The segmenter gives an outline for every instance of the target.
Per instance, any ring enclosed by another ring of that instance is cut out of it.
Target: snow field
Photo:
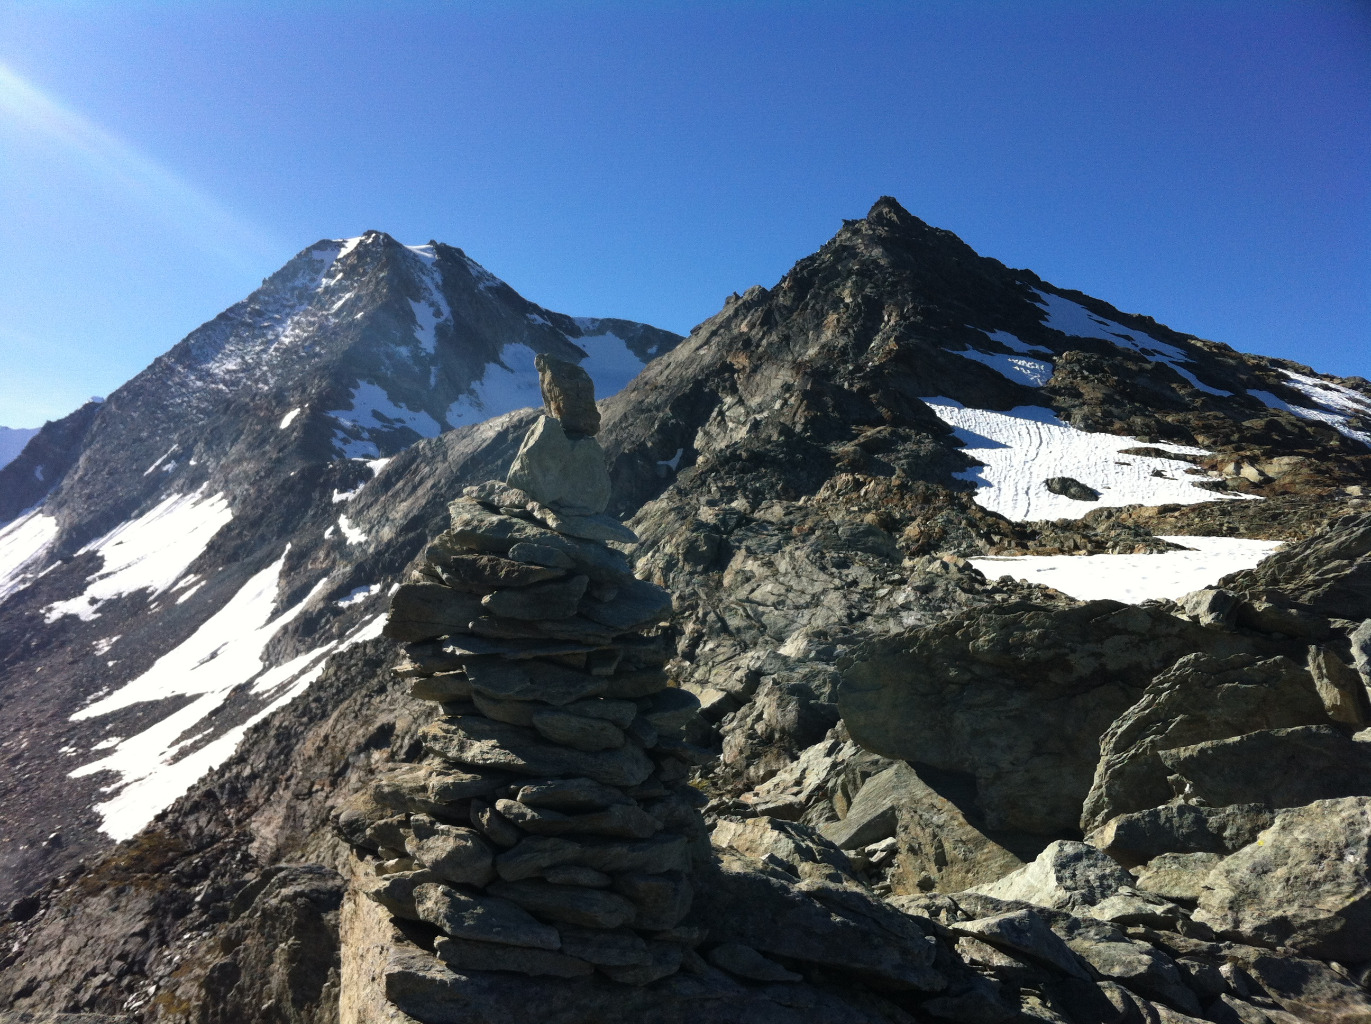
[[[192,493],[170,495],[143,515],[126,522],[81,549],[78,553],[96,552],[104,560],[100,570],[88,578],[86,590],[76,597],[51,604],[44,609],[45,619],[50,624],[65,615],[74,615],[86,622],[98,616],[101,603],[140,590],[149,590],[149,600],[173,586],[189,564],[201,554],[215,534],[233,518],[226,497],[221,493],[205,498],[202,489]]]
[[[1147,554],[1122,554],[983,557],[968,560],[991,580],[1004,575],[1051,587],[1080,600],[1111,599],[1131,603],[1164,598],[1174,599],[1213,584],[1229,573],[1254,567],[1283,542],[1218,537],[1172,536],[1162,538],[1193,550]]]
[[[38,561],[55,540],[58,530],[56,518],[33,510],[0,528],[0,603],[10,595],[26,586],[36,577],[27,569]]]
[[[1123,449],[1147,446],[1181,454],[1208,454],[1202,449],[1166,443],[1144,443],[1132,438],[1080,430],[1064,423],[1050,409],[1026,406],[1003,413],[965,407],[950,398],[938,397],[923,399],[941,420],[953,427],[964,451],[985,465],[957,475],[979,485],[974,498],[982,507],[1016,521],[1079,518],[1095,507],[1132,505],[1190,504],[1232,497],[1193,486],[1196,477],[1184,473],[1191,465],[1181,460],[1121,454]],[[1086,502],[1055,494],[1046,488],[1044,480],[1061,476],[1072,477],[1102,493],[1098,501]]]
[[[1251,389],[1247,393],[1259,399],[1270,408],[1287,411],[1302,418],[1323,423],[1334,428],[1344,435],[1371,447],[1371,434],[1353,428],[1348,422],[1349,417],[1371,418],[1371,399],[1347,387],[1287,370],[1284,372],[1288,385],[1310,398],[1320,408],[1311,408],[1289,404],[1268,391]]]
[[[1227,397],[1233,393],[1214,388],[1198,380],[1192,372],[1181,364],[1190,362],[1189,357],[1183,350],[1095,314],[1079,304],[1061,296],[1035,289],[1039,304],[1044,306],[1047,312],[1046,326],[1067,335],[1105,340],[1119,347],[1139,353],[1154,362],[1163,362],[1199,390],[1216,396]]]

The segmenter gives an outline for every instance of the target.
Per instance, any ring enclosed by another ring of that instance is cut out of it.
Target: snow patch
[[[521,342],[504,345],[501,355],[503,365],[495,363],[487,364],[481,380],[472,386],[471,392],[451,404],[445,414],[446,421],[453,426],[483,421],[518,409],[542,405],[542,398],[538,375],[534,364],[535,352]]]
[[[367,535],[361,530],[353,526],[345,515],[340,515],[338,521],[339,528],[349,545],[364,543],[367,539]]]
[[[999,353],[987,353],[968,348],[967,350],[953,353],[987,366],[1014,382],[1034,387],[1041,387],[1049,381],[1054,372],[1054,364],[1020,355],[1011,355]]]
[[[390,430],[407,427],[423,437],[436,437],[442,429],[428,412],[412,410],[393,401],[382,387],[372,382],[361,381],[352,389],[349,408],[326,413],[341,424],[343,429],[335,431],[334,444],[341,453],[352,458],[376,458],[380,454],[378,446],[368,436],[371,430]]]
[[[175,444],[170,448],[150,466],[146,469],[142,475],[146,477],[156,470],[166,459],[176,451],[179,445]]]
[[[283,430],[288,428],[292,422],[296,419],[302,410],[299,406],[286,413],[280,422],[279,429]]]
[[[1131,603],[1164,598],[1174,599],[1212,584],[1230,573],[1254,567],[1284,542],[1217,537],[1171,536],[1161,538],[1193,550],[1140,554],[1061,555],[970,558],[970,562],[991,580],[1003,575],[1051,587],[1080,600],[1111,599]]]
[[[121,637],[121,635],[115,635],[110,637],[97,640],[92,644],[95,656],[102,656],[108,652],[112,647]]]
[[[1055,355],[1051,350],[1026,343],[1011,333],[1003,330],[989,331],[978,328],[971,329],[979,330],[992,340],[1018,354],[1048,357]]]
[[[1104,506],[1186,504],[1248,496],[1221,494],[1195,486],[1190,464],[1182,460],[1121,454],[1124,449],[1147,446],[1179,454],[1208,455],[1204,449],[1174,444],[1142,442],[1132,438],[1080,430],[1062,422],[1050,409],[1025,406],[1004,413],[964,407],[952,399],[940,397],[923,399],[939,418],[953,427],[963,449],[985,465],[957,475],[977,483],[976,503],[1011,520],[1077,519],[1092,509]],[[1083,502],[1048,491],[1044,480],[1064,476],[1076,479],[1102,493],[1098,501]]]
[[[1039,301],[1047,310],[1046,326],[1067,335],[1105,340],[1119,347],[1139,353],[1151,361],[1166,364],[1199,390],[1209,394],[1224,397],[1231,396],[1231,392],[1216,389],[1198,380],[1191,371],[1182,365],[1191,361],[1186,352],[1179,348],[1095,314],[1079,304],[1064,297],[1034,289]]]
[[[589,354],[580,364],[589,374],[595,383],[595,392],[597,399],[607,398],[621,391],[643,369],[644,363],[629,347],[624,340],[611,332],[605,332],[600,334],[583,336],[572,340]]]
[[[192,730],[225,701],[232,690],[263,671],[263,650],[274,635],[300,613],[319,587],[291,608],[272,619],[284,556],[251,578],[225,606],[197,629],[188,639],[158,659],[149,670],[111,694],[72,714],[71,721],[87,720],[145,702],[180,696],[196,696],[194,701],[140,733],[117,742],[111,754],[72,771],[73,778],[110,770],[119,778],[103,791],[115,795],[94,807],[102,819],[101,829],[118,841],[131,837],[200,778],[231,755],[246,729],[309,685],[295,687],[249,720],[200,749],[176,761],[175,756]]]
[[[381,590],[381,584],[377,583],[369,586],[360,586],[355,588],[344,597],[336,601],[335,605],[340,608],[345,608],[362,602]]]
[[[1349,418],[1371,419],[1371,398],[1344,386],[1292,371],[1285,370],[1286,384],[1314,401],[1320,408],[1291,405],[1268,391],[1249,389],[1248,394],[1259,399],[1270,408],[1286,411],[1305,419],[1323,423],[1334,428],[1344,435],[1371,447],[1371,434],[1354,428],[1348,422]]]
[[[126,522],[81,549],[80,553],[94,552],[103,558],[101,570],[87,578],[88,587],[77,597],[53,603],[43,610],[48,624],[67,614],[88,621],[98,616],[99,604],[119,596],[149,589],[149,601],[170,587],[203,551],[217,532],[233,518],[226,496],[221,493],[205,498],[201,489],[191,494],[172,494],[142,516]]]
[[[31,570],[51,546],[58,532],[57,519],[34,511],[20,517],[0,528],[0,602],[29,584],[36,577]]]
[[[658,460],[657,465],[670,468],[673,471],[678,470],[681,459],[684,453],[684,448],[682,447],[677,449],[676,453],[669,459],[665,460]]]

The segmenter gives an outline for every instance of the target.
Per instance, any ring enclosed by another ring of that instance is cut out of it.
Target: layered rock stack
[[[494,970],[573,978],[598,973],[625,984],[644,984],[673,973],[702,933],[680,924],[692,905],[692,841],[707,851],[697,792],[686,784],[693,752],[678,736],[699,705],[692,694],[667,686],[665,640],[651,635],[672,612],[669,593],[635,577],[625,556],[606,542],[636,543],[635,533],[604,513],[609,487],[591,379],[576,365],[539,355],[538,363],[547,413],[530,430],[505,481],[472,486],[450,505],[451,527],[431,544],[419,569],[394,594],[385,635],[407,643],[408,659],[399,669],[417,697],[439,703],[441,715],[421,731],[424,759],[382,776],[372,789],[369,821],[353,821],[350,839],[377,856],[371,896],[398,917],[437,928],[434,954],[457,973]]]

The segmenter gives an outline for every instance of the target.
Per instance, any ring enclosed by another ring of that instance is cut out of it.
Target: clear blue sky
[[[1371,375],[1371,5],[1364,2],[933,2],[889,4],[753,3],[34,3],[11,0],[0,7],[0,424],[30,427],[114,388],[308,244],[377,227],[411,243],[436,238],[459,246],[537,303],[572,314],[626,316],[684,332],[754,282],[768,285],[883,193],[1001,261],[1244,350],[1296,358],[1329,373]]]

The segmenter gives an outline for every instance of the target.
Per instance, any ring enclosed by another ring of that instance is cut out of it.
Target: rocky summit
[[[682,340],[639,324],[567,317],[530,304],[450,246],[403,246],[380,233],[317,245],[110,398],[39,432],[3,470],[0,565],[5,920],[0,926],[0,1021],[484,1024],[515,1017],[546,1024],[883,1022],[1371,1022],[1371,385],[1185,334],[986,258],[884,197],[776,283],[738,293]]]

